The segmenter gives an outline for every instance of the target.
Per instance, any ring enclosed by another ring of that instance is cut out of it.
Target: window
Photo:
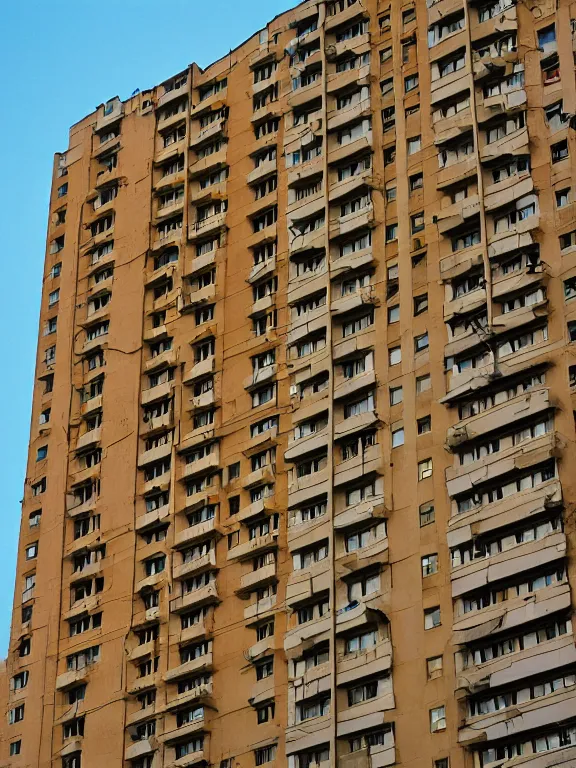
[[[404,81],[404,85],[405,93],[408,93],[417,88],[419,83],[418,74],[405,77]]]
[[[410,155],[414,154],[420,151],[421,147],[421,136],[418,136],[407,139],[407,154]],[[424,229],[423,214],[419,214],[422,218],[422,224],[420,229]],[[417,231],[416,229],[412,231]]]
[[[428,310],[428,293],[414,297],[413,301],[414,307],[414,316],[420,315]]]
[[[429,416],[422,417],[417,420],[417,427],[418,435],[422,435],[427,433],[431,431],[431,416],[427,415]]]
[[[37,449],[36,460],[36,461],[40,461],[46,458],[48,454],[48,446],[42,446]]]
[[[431,554],[421,558],[422,572],[422,576],[425,577],[432,575],[438,572],[438,554]]]
[[[26,560],[30,560],[36,558],[38,553],[38,542],[36,542],[26,547],[25,552]]]
[[[377,697],[378,693],[378,681],[370,681],[358,686],[353,687],[348,689],[347,694],[348,702],[348,706],[354,706],[354,705]]]
[[[67,182],[58,187],[57,192],[57,197],[60,198],[68,194],[68,182]]]
[[[428,348],[429,344],[428,333],[424,333],[424,334],[416,336],[414,339],[414,344],[415,354]]]
[[[86,684],[82,684],[68,690],[68,701],[69,705],[73,705],[77,702],[85,700]]]
[[[260,724],[267,722],[274,719],[275,709],[275,702],[270,702],[256,708],[257,719],[257,723]]]
[[[434,761],[434,768],[449,768],[449,758],[442,758]]]
[[[85,720],[84,717],[79,717],[68,721],[63,724],[63,738],[64,740],[75,737],[82,736],[84,735],[84,724]]]
[[[389,349],[389,365],[396,365],[400,363],[402,358],[401,355],[401,347],[397,346],[399,347],[394,347]]]
[[[427,659],[427,678],[430,680],[442,676],[443,672],[443,656],[435,656]]]
[[[42,478],[41,480],[36,483],[32,484],[31,488],[32,490],[32,496],[38,496],[46,491],[47,483],[46,478]],[[40,422],[43,423],[45,422]]]
[[[62,768],[81,768],[81,752],[75,752],[62,758]]]
[[[296,722],[301,722],[310,719],[323,716],[329,714],[330,710],[330,695],[321,698],[309,699],[303,701],[296,706]]]
[[[426,391],[428,391],[431,387],[431,379],[430,375],[425,375],[416,378],[416,394],[421,394]]]
[[[556,207],[560,208],[564,207],[570,203],[570,187],[555,191]]]
[[[256,766],[258,766],[274,761],[276,757],[277,747],[275,744],[256,749],[254,752],[255,758],[255,762]]]
[[[9,748],[9,755],[11,756],[15,756],[20,754],[21,752],[21,744],[22,744],[21,740],[16,740],[18,741],[11,742]]]
[[[368,630],[356,635],[348,637],[345,642],[345,653],[349,654],[371,649],[378,643],[378,634],[376,630]]]
[[[549,26],[537,31],[538,47],[541,51],[545,52],[550,49],[550,47],[554,45],[556,41],[555,25],[553,24]]]
[[[349,602],[353,602],[363,597],[366,597],[380,590],[380,576],[379,572],[369,572],[361,575],[360,578],[356,578],[348,583],[348,598]]]
[[[400,318],[400,305],[396,305],[388,308],[388,323],[390,324],[398,322]]]
[[[424,610],[424,625],[425,631],[440,626],[441,622],[440,606],[431,608]]]
[[[556,163],[568,157],[569,153],[567,140],[566,139],[551,145],[551,151],[552,163]]]
[[[13,724],[19,722],[21,722],[24,718],[24,703],[8,711],[8,720],[9,724]]]
[[[385,233],[385,238],[386,242],[395,241],[397,238],[398,226],[397,222],[386,226]]]
[[[81,619],[70,622],[70,629],[69,631],[70,637],[101,627],[102,619],[102,612],[88,616],[82,617]]]
[[[426,459],[418,463],[418,479],[421,480],[428,478],[432,476],[432,458]]]
[[[392,448],[401,447],[404,443],[405,437],[404,428],[392,429]]]
[[[59,300],[60,289],[57,289],[49,293],[48,301],[48,305],[49,307],[53,307]]]
[[[446,729],[446,724],[445,707],[441,706],[430,710],[430,729],[431,733],[435,733]]]
[[[29,671],[24,671],[19,673],[12,678],[12,690],[19,690],[25,688],[28,683],[29,677]]]
[[[403,389],[401,385],[396,387],[390,387],[389,391],[390,393],[390,404],[395,405],[401,403],[403,399]]]

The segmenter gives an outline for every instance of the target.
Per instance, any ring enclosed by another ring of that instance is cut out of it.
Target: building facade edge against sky
[[[195,66],[124,102],[113,99],[72,127],[69,149],[55,160],[30,452],[10,652],[3,765],[87,767],[107,757],[135,768],[204,764],[255,765],[434,766],[569,765],[575,760],[575,653],[572,627],[570,528],[564,529],[564,500],[572,495],[574,452],[572,340],[575,336],[574,136],[567,117],[575,112],[574,5],[465,4],[449,0],[429,4],[339,0],[302,3],[204,71]]]

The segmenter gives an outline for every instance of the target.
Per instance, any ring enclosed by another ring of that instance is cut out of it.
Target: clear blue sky
[[[14,582],[14,574],[29,426],[40,294],[53,152],[66,150],[69,126],[115,94],[124,100],[137,88],[144,90],[180,71],[193,61],[204,66],[226,54],[279,13],[297,4],[288,0],[172,0],[166,4],[155,0],[119,0],[97,5],[81,0],[9,2],[2,11],[4,33],[0,53],[0,67],[3,98],[0,117],[0,145],[2,149],[2,179],[0,183],[0,217],[2,276],[1,326],[5,343],[0,382],[0,487],[2,491],[0,513],[0,658],[6,655]]]

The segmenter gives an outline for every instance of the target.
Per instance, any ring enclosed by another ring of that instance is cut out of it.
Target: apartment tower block
[[[9,654],[3,676],[1,766],[13,768],[154,768],[286,766],[290,768],[504,768],[576,766],[576,649],[573,635],[576,453],[574,416],[576,385],[576,3],[568,0],[306,0],[204,70],[194,64],[152,90],[109,100],[70,129],[69,147],[54,162],[30,443]]]

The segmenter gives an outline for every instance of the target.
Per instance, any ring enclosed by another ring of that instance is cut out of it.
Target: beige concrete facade
[[[576,3],[444,0],[397,3],[383,0],[306,0],[204,71],[193,65],[168,81],[123,103],[115,97],[70,129],[69,150],[55,157],[31,432],[9,658],[1,677],[0,766],[15,768],[183,768],[187,766],[325,768],[498,768],[576,766],[576,651],[572,629],[574,561],[576,337],[576,136],[569,119],[576,111]]]

